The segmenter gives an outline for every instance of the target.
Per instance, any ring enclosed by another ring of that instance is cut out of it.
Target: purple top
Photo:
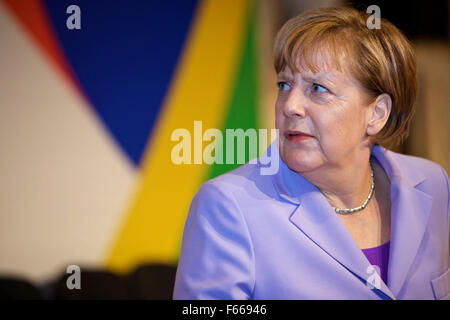
[[[389,255],[390,243],[389,241],[384,244],[380,246],[372,248],[362,249],[363,252],[369,261],[371,265],[374,265],[379,267],[382,279],[387,286],[387,279],[388,265]]]

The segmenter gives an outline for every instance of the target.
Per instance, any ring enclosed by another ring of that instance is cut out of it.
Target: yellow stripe
[[[118,238],[114,244],[107,261],[107,267],[118,272],[126,272],[137,264],[147,261],[171,263],[176,261],[185,220],[191,200],[206,176],[208,167],[204,165],[174,165],[171,160],[171,150],[176,143],[170,140],[173,130],[180,128],[187,128],[192,134],[192,162],[194,159],[193,124],[195,120],[203,120],[203,132],[209,128],[220,128],[225,114],[237,70],[249,7],[248,0],[209,0],[201,3],[185,49],[159,119],[155,128],[143,162],[142,177],[135,200],[130,209]]]
[[[272,52],[273,40],[276,35],[277,14],[276,13],[280,11],[280,3],[275,1],[259,1],[258,10],[257,30],[259,30],[257,36],[259,48],[259,70],[260,74],[259,79],[259,85],[261,89],[260,96],[260,101],[259,105],[260,109],[259,114],[259,123],[261,128],[271,129],[275,127],[275,114],[274,110],[277,94],[277,88],[276,84],[277,80],[277,76],[274,70],[271,52]],[[265,152],[265,150],[260,150],[261,154]],[[269,134],[268,138],[272,138],[270,134]]]

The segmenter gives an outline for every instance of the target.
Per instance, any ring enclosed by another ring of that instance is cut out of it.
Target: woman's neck
[[[368,197],[371,187],[372,180],[371,175],[371,171],[369,163],[370,155],[370,149],[368,152],[360,153],[348,159],[337,164],[330,165],[326,165],[312,171],[301,173],[306,179],[318,187],[332,206],[340,208],[352,208],[360,206]]]

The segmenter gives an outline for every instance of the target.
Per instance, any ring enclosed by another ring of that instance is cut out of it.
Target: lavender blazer
[[[367,284],[371,275],[369,262],[325,198],[316,187],[300,175],[290,170],[281,159],[278,172],[273,175],[260,175],[259,164],[247,164],[207,182],[202,186],[192,201],[184,230],[173,299],[450,299],[449,240],[449,182],[447,174],[439,165],[424,159],[394,153],[376,145],[371,154],[384,169],[391,181],[391,243],[388,270],[388,283],[381,282],[379,288],[370,288]],[[269,149],[279,155],[277,143],[273,143]]]

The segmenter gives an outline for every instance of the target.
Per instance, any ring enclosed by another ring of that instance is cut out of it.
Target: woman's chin
[[[291,170],[300,173],[309,171],[313,170],[317,168],[322,164],[320,160],[309,152],[305,154],[302,152],[298,151],[296,152],[289,152],[286,154],[282,155],[282,159]]]

